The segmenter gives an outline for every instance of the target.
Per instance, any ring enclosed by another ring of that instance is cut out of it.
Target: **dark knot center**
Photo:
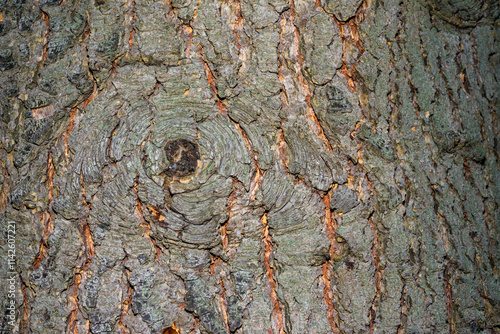
[[[185,139],[179,139],[166,143],[165,148],[166,156],[170,164],[168,168],[165,172],[166,175],[170,177],[174,176],[181,177],[187,176],[195,172],[199,158],[199,153],[197,144]]]

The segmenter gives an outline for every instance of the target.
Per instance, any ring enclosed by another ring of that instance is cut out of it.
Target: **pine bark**
[[[436,333],[500,333],[500,237],[499,224],[500,179],[498,157],[500,70],[500,9],[496,1],[395,0],[198,0],[73,0],[5,1],[0,2],[0,96],[2,115],[0,122],[0,216],[2,220],[0,301],[2,331],[9,333]],[[15,238],[15,266],[8,263],[9,246]],[[9,295],[9,277],[15,277],[15,299]],[[15,322],[9,319],[10,300],[15,300]]]

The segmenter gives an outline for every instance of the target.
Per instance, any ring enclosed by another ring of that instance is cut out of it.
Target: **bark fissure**
[[[309,85],[303,74],[303,68],[304,59],[300,53],[299,40],[300,42],[299,30],[295,22],[297,14],[296,13],[293,0],[290,0],[290,23],[294,29],[294,37],[293,45],[296,52],[297,63],[295,65],[295,73],[299,86],[299,91],[304,97],[304,101],[306,105],[306,115],[310,122],[311,127],[313,131],[323,142],[326,148],[332,153],[333,149],[329,141],[326,137],[323,129],[317,117],[311,104],[311,93],[309,89]]]
[[[326,262],[322,265],[324,285],[325,284],[323,293],[325,302],[328,308],[328,320],[330,324],[332,332],[336,334],[340,333],[337,323],[338,323],[338,314],[333,303],[332,277],[333,273],[329,265],[329,261],[334,261],[337,257],[338,245],[335,234],[336,224],[334,216],[333,216],[330,208],[331,200],[331,196],[334,189],[331,189],[328,193],[323,195],[323,200],[325,207],[325,225],[327,232],[328,239],[330,240],[330,245],[329,250],[330,260]]]
[[[219,110],[219,112],[227,116],[227,112],[226,107],[220,97],[218,93],[215,76],[214,75],[208,63],[203,57],[203,47],[200,47],[198,51],[198,55],[200,60],[203,65],[205,72],[206,79],[211,88],[217,103]]]
[[[376,294],[369,311],[370,325],[370,333],[373,333],[375,330],[375,323],[377,308],[377,306],[381,297],[382,272],[379,256],[378,251],[379,253],[379,240],[377,227],[373,220],[372,216],[368,220],[371,228],[374,234],[374,240],[372,248],[374,262],[375,264],[376,286],[375,285],[376,290]]]
[[[276,291],[276,282],[274,276],[274,271],[272,267],[272,253],[273,251],[272,238],[269,232],[269,228],[267,220],[268,213],[264,213],[261,219],[262,227],[262,241],[264,248],[264,263],[266,270],[265,275],[267,279],[270,291],[269,290],[269,295],[272,304],[273,326],[278,332],[280,334],[285,334],[283,320],[283,312],[279,302],[279,298]]]
[[[132,1],[130,5],[129,18],[129,22],[130,28],[129,26],[130,31],[128,41],[129,52],[132,52],[133,48],[134,40],[135,32],[136,34],[136,29],[134,25],[136,20],[135,9],[135,1]]]
[[[48,240],[53,231],[53,227],[52,208],[51,206],[53,198],[54,182],[54,168],[52,156],[52,152],[49,152],[47,161],[46,182],[45,182],[48,193],[48,198],[47,207],[45,211],[40,214],[41,223],[43,227],[44,232],[40,243],[39,253],[33,263],[33,268],[36,270],[39,266],[46,256],[46,252],[48,248]]]

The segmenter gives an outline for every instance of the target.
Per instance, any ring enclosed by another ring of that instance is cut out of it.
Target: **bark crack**
[[[127,283],[127,291],[124,295],[122,299],[122,303],[121,307],[120,318],[118,324],[118,325],[122,331],[122,334],[130,334],[130,330],[123,322],[124,317],[129,313],[130,307],[133,295],[134,290],[129,281],[130,270],[124,268],[124,273],[126,277]],[[126,257],[122,262],[122,266],[127,261],[128,257],[127,255]]]
[[[272,322],[274,326],[277,330],[279,334],[286,334],[284,330],[283,319],[283,314],[282,309],[280,305],[278,296],[276,290],[276,282],[274,278],[274,272],[271,266],[273,246],[272,243],[272,238],[269,232],[269,226],[267,220],[268,213],[267,212],[261,217],[261,222],[263,226],[262,231],[262,240],[264,247],[264,263],[266,270],[266,275],[270,289],[269,295],[271,299],[272,305],[272,313],[273,317]]]
[[[162,251],[162,250],[157,244],[154,238],[150,236],[151,231],[151,227],[144,217],[142,207],[142,203],[140,200],[138,193],[139,177],[138,172],[136,172],[136,177],[134,180],[134,185],[132,189],[133,193],[135,197],[135,205],[134,212],[138,217],[140,222],[140,226],[144,228],[144,237],[149,240],[155,252],[155,257],[154,259],[156,263],[158,263],[158,259]]]
[[[211,88],[214,95],[216,99],[217,105],[219,109],[219,112],[225,115],[227,115],[227,110],[220,97],[219,97],[217,88],[216,84],[216,80],[210,67],[203,57],[203,48],[204,47],[200,46],[198,51],[198,55],[201,62],[204,68],[207,81]]]
[[[328,193],[323,195],[323,202],[325,206],[325,225],[327,232],[328,239],[330,240],[330,247],[329,249],[330,261],[326,261],[322,266],[324,285],[324,299],[328,309],[328,321],[334,334],[340,334],[340,330],[337,325],[338,321],[338,314],[333,303],[332,276],[332,269],[328,264],[336,258],[336,252],[338,245],[335,235],[335,231],[337,226],[335,219],[332,214],[330,207],[331,196],[333,189],[331,189]]]
[[[81,184],[81,195],[82,201],[87,210],[86,217],[82,218],[79,223],[79,230],[82,240],[84,248],[84,253],[78,258],[82,263],[80,268],[76,267],[75,270],[74,282],[68,289],[71,293],[69,296],[69,302],[73,307],[73,309],[68,316],[67,321],[67,329],[69,333],[76,334],[78,333],[77,322],[77,318],[79,310],[79,304],[78,291],[83,279],[86,279],[86,271],[91,262],[92,258],[94,255],[94,247],[93,238],[87,220],[90,215],[91,209],[91,204],[87,203],[85,187],[83,176],[83,174],[80,174]],[[90,329],[88,327],[86,331],[90,333]],[[89,322],[87,318],[87,327],[89,326]]]
[[[49,150],[47,164],[46,180],[45,185],[47,189],[48,193],[48,201],[47,206],[45,211],[40,214],[41,223],[43,227],[44,231],[43,236],[40,243],[40,249],[38,254],[33,264],[34,269],[36,270],[46,256],[46,252],[48,249],[48,240],[53,231],[52,212],[53,191],[54,187],[53,179],[54,175],[54,166],[53,161],[52,154]]]
[[[132,53],[134,41],[134,36],[136,32],[136,29],[134,25],[136,20],[135,5],[135,1],[132,1],[130,5],[130,11],[129,15],[130,25],[130,32],[128,40],[129,52]]]
[[[406,284],[403,277],[401,275],[400,278],[403,282],[403,286],[401,291],[400,306],[401,309],[400,314],[400,319],[401,323],[398,327],[397,332],[397,334],[402,334],[406,333],[407,323],[407,314],[408,308],[406,298]]]
[[[43,49],[42,58],[40,63],[39,64],[40,68],[43,68],[44,62],[46,61],[48,54],[48,43],[50,32],[50,19],[48,14],[42,10],[40,9],[42,14],[42,18],[46,25],[47,30],[43,37],[43,44],[44,42]]]
[[[370,333],[373,333],[375,329],[375,324],[377,305],[380,301],[381,293],[382,277],[381,262],[380,264],[379,251],[380,246],[379,243],[378,232],[376,224],[373,222],[373,218],[371,216],[368,220],[371,228],[374,234],[374,242],[372,248],[372,252],[375,263],[376,273],[376,295],[373,301],[369,311],[369,315],[370,323],[369,325]]]

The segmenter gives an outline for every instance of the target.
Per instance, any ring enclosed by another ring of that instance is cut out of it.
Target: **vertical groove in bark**
[[[80,310],[79,301],[79,292],[82,281],[86,279],[87,277],[86,271],[92,261],[95,252],[93,240],[89,226],[87,221],[90,215],[92,208],[91,204],[87,203],[85,185],[83,175],[80,173],[81,199],[86,209],[86,216],[81,219],[78,223],[80,236],[83,242],[83,251],[79,260],[80,267],[75,267],[75,275],[74,282],[71,289],[74,289],[74,294],[69,296],[69,301],[74,307],[74,308],[68,317],[68,331],[74,333],[78,333],[77,317]]]
[[[41,59],[39,63],[40,65],[38,66],[43,67],[44,63],[47,59],[47,46],[50,34],[50,19],[48,15],[48,14],[43,11],[41,11],[42,18],[46,26],[46,32],[43,37],[43,51]]]
[[[332,278],[333,275],[329,263],[331,261],[337,260],[339,255],[337,252],[339,247],[335,235],[335,230],[337,226],[334,218],[330,209],[332,192],[335,190],[331,189],[328,193],[323,195],[323,202],[325,206],[325,227],[327,231],[327,236],[330,241],[329,254],[330,259],[322,265],[324,285],[325,284],[323,293],[325,302],[328,308],[328,320],[330,324],[332,332],[336,334],[340,333],[337,323],[338,323],[338,314],[333,303]]]
[[[82,174],[80,174],[81,184],[81,195],[82,201],[87,210],[86,217],[80,221],[80,230],[82,237],[85,250],[86,259],[85,264],[87,267],[90,262],[94,254],[94,245],[93,240],[89,226],[87,220],[90,215],[92,209],[92,205],[87,202],[86,195],[85,182]]]
[[[311,104],[311,93],[309,89],[308,83],[303,74],[303,68],[304,59],[300,53],[300,49],[299,42],[300,38],[299,34],[299,30],[297,26],[294,22],[296,19],[297,14],[294,5],[294,1],[290,0],[290,23],[294,29],[294,34],[293,49],[295,49],[297,61],[295,65],[295,74],[299,87],[299,91],[304,98],[307,107],[306,115],[309,120],[314,133],[323,141],[327,149],[331,152],[333,152],[332,146],[326,137],[323,129],[317,117]]]
[[[124,317],[129,313],[130,307],[133,295],[133,288],[129,285],[127,288],[127,294],[124,294],[122,301],[121,309],[120,318],[118,325],[122,331],[123,334],[130,334],[131,332],[130,330],[123,322]],[[130,274],[129,270],[125,269],[125,271],[127,278],[127,280]]]
[[[52,208],[51,206],[53,198],[53,193],[54,185],[53,181],[54,173],[54,167],[52,158],[52,154],[50,151],[48,154],[46,177],[45,185],[47,189],[48,193],[48,197],[47,208],[45,212],[41,213],[40,217],[43,228],[43,236],[40,243],[40,248],[37,256],[33,263],[33,267],[36,271],[40,264],[46,256],[48,240],[53,231],[52,212]]]
[[[23,333],[27,332],[28,330],[27,322],[29,318],[28,306],[28,302],[27,291],[26,292],[27,286],[26,286],[21,277],[20,282],[21,280],[21,287],[23,299],[22,306],[22,317],[20,327],[20,331]]]
[[[132,0],[130,3],[129,22],[130,28],[129,26],[130,31],[128,40],[129,52],[132,52],[133,48],[134,40],[134,36],[136,32],[136,29],[134,25],[136,19],[134,7],[135,7],[135,1]]]
[[[445,279],[446,303],[447,309],[446,311],[448,319],[449,326],[449,330],[450,334],[455,332],[455,328],[453,318],[453,294],[452,287],[449,283],[445,277]],[[444,274],[446,275],[447,273],[446,268]]]
[[[371,216],[368,221],[372,230],[374,234],[373,244],[372,249],[373,257],[375,265],[376,285],[376,294],[369,311],[370,323],[370,333],[373,333],[375,331],[374,324],[375,319],[377,310],[377,306],[378,302],[381,297],[381,286],[382,272],[380,266],[380,262],[378,253],[379,251],[379,242],[378,233],[376,225],[373,221],[373,219]]]
[[[144,229],[143,235],[150,243],[155,252],[155,256],[154,258],[157,263],[161,252],[162,252],[161,248],[157,245],[156,241],[151,236],[151,227],[149,223],[145,220],[141,201],[140,201],[137,190],[138,186],[138,181],[139,177],[136,173],[136,178],[134,182],[133,192],[135,197],[135,204],[134,213],[139,219],[140,226]],[[155,214],[157,221],[163,221],[165,217],[153,207],[148,208],[154,216]]]
[[[269,293],[272,305],[273,327],[277,330],[279,334],[285,334],[283,322],[283,314],[282,309],[280,305],[278,296],[276,290],[276,282],[273,276],[274,269],[271,266],[273,249],[272,244],[272,238],[269,232],[269,227],[267,221],[267,213],[264,213],[261,219],[262,227],[262,241],[264,248],[264,263],[266,270],[266,276],[270,290]]]
[[[398,326],[397,330],[397,334],[402,334],[406,333],[407,323],[407,304],[405,290],[405,285],[403,285],[402,292],[401,291],[400,306],[401,310],[400,317],[401,324]]]
[[[206,79],[212,90],[215,97],[216,98],[218,107],[221,114],[227,115],[227,111],[225,106],[223,102],[221,100],[218,94],[216,82],[216,80],[211,69],[210,68],[209,64],[204,60],[203,55],[203,47],[199,47],[198,54],[199,58],[203,65],[205,71]]]
[[[74,283],[69,287],[70,293],[68,302],[72,308],[70,312],[66,321],[67,325],[66,329],[68,333],[74,334],[78,334],[77,323],[76,325],[77,319],[77,315],[79,311],[78,304],[78,289],[81,283],[81,272],[75,272]]]
[[[219,277],[219,282],[221,289],[221,294],[216,297],[218,302],[219,307],[221,311],[222,317],[227,331],[230,332],[230,328],[228,320],[227,306],[226,293],[222,277],[220,279]],[[220,261],[220,259],[216,259],[216,261]]]
[[[284,138],[283,131],[282,129],[279,129],[277,133],[278,147],[278,151],[281,163],[282,163],[283,167],[287,172],[288,170],[288,160],[285,149],[287,146],[286,142]]]

